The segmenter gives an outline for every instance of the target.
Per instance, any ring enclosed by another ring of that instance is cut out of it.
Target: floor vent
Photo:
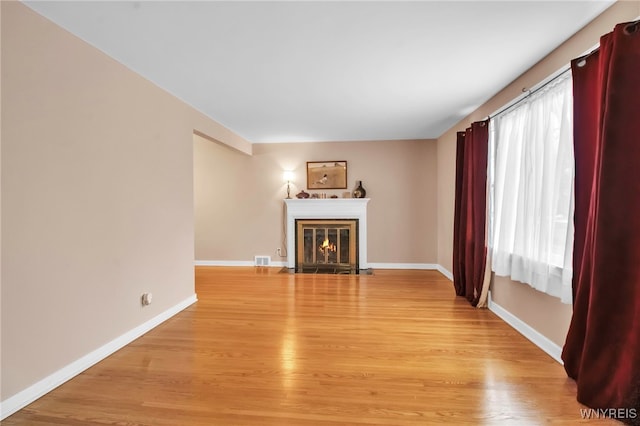
[[[270,256],[255,256],[255,266],[270,266],[271,259]]]

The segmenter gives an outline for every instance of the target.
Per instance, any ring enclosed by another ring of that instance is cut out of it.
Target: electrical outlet
[[[141,302],[143,306],[147,306],[151,304],[152,298],[152,293],[143,293],[141,297]]]
[[[278,256],[281,256],[281,248],[277,248],[276,251]]]

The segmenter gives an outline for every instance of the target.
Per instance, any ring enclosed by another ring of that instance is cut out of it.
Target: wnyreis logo
[[[638,418],[638,412],[636,408],[619,408],[597,409],[590,409],[580,409],[580,414],[582,419],[604,419],[608,418],[621,420],[626,419],[634,419]]]

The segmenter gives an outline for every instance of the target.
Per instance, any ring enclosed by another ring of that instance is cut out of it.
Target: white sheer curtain
[[[490,137],[493,154],[492,252],[492,269],[497,275],[508,276],[515,280],[527,283],[539,290],[559,298],[565,303],[571,303],[572,254],[573,242],[573,204],[574,170],[572,108],[572,83],[570,73],[566,73],[515,106],[491,120]]]

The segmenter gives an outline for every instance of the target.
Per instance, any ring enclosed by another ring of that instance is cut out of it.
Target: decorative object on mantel
[[[357,182],[356,180],[356,187],[353,192],[353,198],[365,198],[366,194],[366,190],[364,189],[362,185],[362,181],[358,180]]]
[[[328,161],[326,162],[307,162],[307,189],[317,189],[321,190],[328,189],[347,189],[347,161]]]
[[[299,199],[305,199],[310,197],[310,194],[305,192],[303,189],[302,191],[295,196]]]
[[[335,195],[331,195],[330,198],[333,199],[337,199],[338,197],[338,196],[334,194]]]
[[[351,193],[350,191],[346,191],[342,193],[342,198],[352,198]]]

